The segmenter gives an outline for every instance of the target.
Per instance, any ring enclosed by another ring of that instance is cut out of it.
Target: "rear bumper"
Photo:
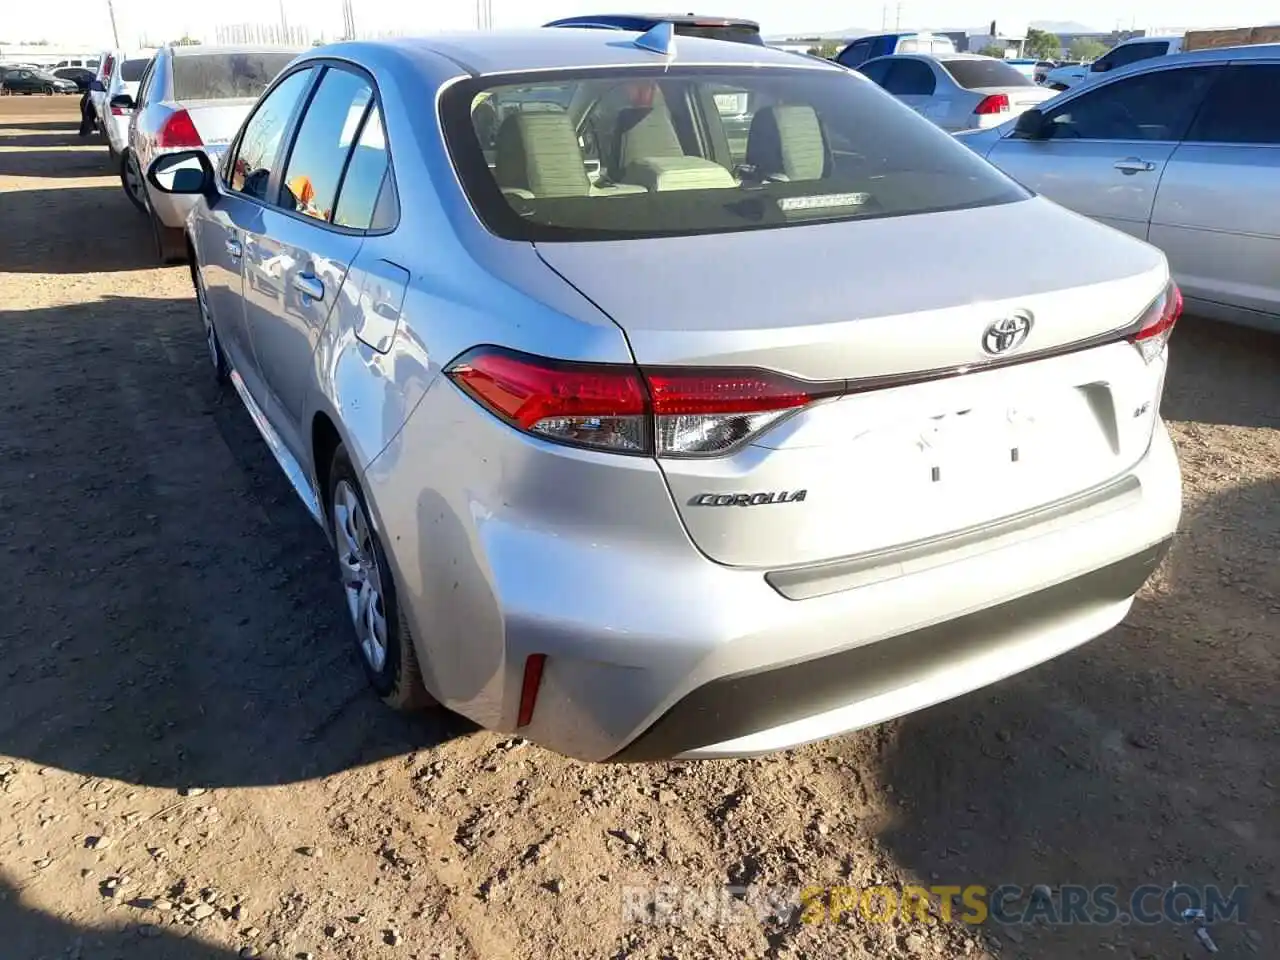
[[[756,569],[713,564],[690,544],[654,461],[555,450],[511,431],[446,393],[428,418],[420,409],[404,430],[404,449],[428,450],[433,418],[446,425],[466,424],[472,455],[403,466],[394,445],[366,473],[367,490],[388,550],[429,689],[442,703],[491,729],[515,732],[567,755],[589,760],[740,756],[771,752],[881,722],[998,681],[1095,638],[1120,622],[1178,526],[1181,507],[1180,469],[1168,434],[1158,423],[1147,455],[1113,485],[1121,492],[1112,498],[1081,497],[1077,508],[1015,518],[979,539],[966,534],[923,543],[867,566],[863,559],[818,570],[801,583]],[[517,727],[525,663],[533,653],[547,657],[531,723]],[[618,535],[619,508],[635,520]]]
[[[758,754],[866,726],[937,703],[1038,664],[1090,639],[1090,634],[1107,629],[1127,610],[1132,597],[1159,565],[1172,541],[1171,537],[1126,558],[1070,580],[1005,603],[881,641],[780,668],[713,680],[688,694],[613,759],[619,761],[641,761],[680,757],[693,758]]]
[[[194,207],[197,199],[196,197],[185,195],[161,194],[152,190],[148,187],[148,195],[151,206],[157,218],[163,226],[176,229],[184,227],[188,216]]]

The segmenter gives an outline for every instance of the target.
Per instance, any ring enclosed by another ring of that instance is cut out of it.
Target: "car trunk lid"
[[[620,324],[641,366],[760,367],[840,389],[837,397],[811,404],[722,457],[661,460],[674,500],[694,541],[709,557],[728,564],[777,568],[877,552],[1001,519],[1070,497],[1115,477],[1141,457],[1153,428],[1160,376],[1126,343],[1075,351],[1135,321],[1168,281],[1164,258],[1152,248],[1037,199],[965,211],[678,238],[537,245],[543,260]],[[993,324],[1020,316],[1031,320],[1025,341],[1002,355],[990,353]],[[1027,354],[1044,356],[1035,363],[996,365]]]

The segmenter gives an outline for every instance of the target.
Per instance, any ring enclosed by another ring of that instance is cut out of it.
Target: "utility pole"
[[[118,37],[118,32],[112,0],[106,0],[112,29],[114,48],[118,49],[120,45]]]
[[[895,30],[900,30],[901,28],[902,3],[898,2],[896,8]]]
[[[289,32],[284,0],[279,0],[279,8],[281,27],[282,39],[282,43],[288,44]]]

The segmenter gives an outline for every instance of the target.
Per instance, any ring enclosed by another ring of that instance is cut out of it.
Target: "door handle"
[[[294,274],[292,283],[295,289],[303,295],[313,300],[322,301],[325,293],[323,282],[312,274],[306,273]]]
[[[1156,164],[1148,161],[1144,161],[1139,158],[1128,158],[1116,162],[1113,167],[1126,175],[1130,175],[1142,172],[1151,172],[1155,170]]]
[[[231,258],[237,260],[241,258],[242,254],[242,246],[237,240],[231,239],[227,239],[225,243],[226,252]]]

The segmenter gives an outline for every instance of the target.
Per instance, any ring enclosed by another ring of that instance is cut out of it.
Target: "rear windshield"
[[[451,158],[476,211],[490,230],[511,240],[572,241],[703,234],[944,211],[1018,201],[1030,195],[947,134],[863,78],[827,68],[689,67],[581,71],[476,78],[449,86],[441,102],[441,117]]]
[[[960,86],[969,89],[992,87],[1033,86],[1034,81],[1014,67],[1002,61],[987,56],[981,59],[967,60],[941,60],[941,64]]]
[[[186,55],[175,57],[173,61],[173,98],[177,100],[222,99],[258,97],[280,71],[292,61],[297,54],[289,51],[275,52],[253,52]]]
[[[139,81],[146,67],[150,61],[147,59],[133,59],[124,61],[120,69],[120,79],[125,82],[135,82]]]
[[[757,28],[745,25],[706,25],[690,23],[677,23],[674,30],[677,35],[751,44],[763,47],[764,42]]]

